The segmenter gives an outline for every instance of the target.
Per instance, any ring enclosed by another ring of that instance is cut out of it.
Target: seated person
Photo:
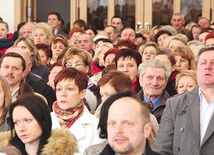
[[[73,67],[64,67],[56,76],[54,81],[56,90],[56,94],[57,100],[53,104],[53,111],[51,114],[53,126],[52,124],[52,129],[59,128],[67,128],[75,137],[77,141],[78,149],[78,155],[82,155],[85,149],[91,145],[97,144],[106,140],[99,138],[99,131],[97,127],[98,120],[95,116],[90,113],[88,109],[85,105],[86,104],[85,100],[86,90],[88,83],[88,77],[86,73],[80,71]]]
[[[72,154],[77,151],[76,143],[74,138],[70,132],[64,129],[59,129],[51,130],[52,123],[49,109],[47,105],[43,99],[38,96],[32,95],[28,95],[30,96],[25,96],[19,99],[12,104],[11,104],[9,112],[10,117],[9,122],[11,126],[11,131],[5,132],[0,133],[0,146],[7,145],[11,145],[16,147],[20,151],[22,155],[28,155],[39,154],[43,155],[52,154],[56,155],[67,154]]]

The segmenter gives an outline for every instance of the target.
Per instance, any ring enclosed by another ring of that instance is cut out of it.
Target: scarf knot
[[[53,103],[53,110],[60,124],[63,128],[70,128],[75,121],[80,117],[82,116],[84,107],[84,101],[80,101],[82,102],[76,106],[72,108],[66,109],[65,110],[60,108],[57,102],[57,101]]]

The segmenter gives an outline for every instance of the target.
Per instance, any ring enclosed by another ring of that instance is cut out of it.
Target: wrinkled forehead
[[[80,34],[78,40],[84,40],[93,41],[90,35],[88,34]]]
[[[172,20],[180,20],[178,19],[183,20],[182,16],[180,15],[174,15],[172,18]]]
[[[135,34],[135,31],[133,29],[129,28],[125,29],[122,31],[122,34],[127,33]]]
[[[210,60],[208,59],[214,60],[214,49],[209,49],[211,50],[206,50],[201,53],[199,57],[199,61],[203,59],[204,60],[205,59],[206,60]]]
[[[201,20],[200,18],[198,22],[200,23],[204,22],[209,23],[209,20],[206,18],[201,18]]]

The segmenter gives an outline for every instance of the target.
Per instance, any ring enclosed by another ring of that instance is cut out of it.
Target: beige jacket
[[[48,142],[44,147],[42,151],[41,155],[73,155],[75,151],[76,153],[77,151],[77,147],[75,138],[74,138],[68,130],[64,129],[53,129],[51,133],[51,135],[49,139],[48,138]],[[10,131],[6,132],[0,132],[0,146],[4,146],[9,144],[10,137]]]

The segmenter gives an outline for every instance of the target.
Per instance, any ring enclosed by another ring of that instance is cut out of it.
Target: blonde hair
[[[195,22],[191,22],[189,23],[184,27],[187,29],[191,31],[193,26],[197,24]]]
[[[109,49],[114,47],[112,43],[106,42],[104,42],[99,48],[95,49],[95,54],[93,58],[93,61],[98,59],[98,53],[99,53],[106,47],[110,48]]]
[[[150,41],[154,41],[154,36],[155,36],[152,30],[146,29],[141,29],[137,32],[139,33],[143,34],[141,35],[147,34],[150,39]]]
[[[203,45],[205,45],[203,43],[197,40],[191,40],[193,41],[189,41],[187,44],[187,46],[189,46],[193,44],[196,46]]]
[[[0,74],[0,81],[4,94],[4,102],[2,108],[3,108],[3,112],[0,116],[0,125],[4,123],[6,115],[9,109],[9,107],[12,101],[10,89],[9,85],[7,81],[4,76]]]
[[[179,81],[181,77],[186,76],[187,76],[191,77],[197,84],[196,73],[194,70],[184,70],[182,71],[178,74],[176,75],[175,88],[177,91]]]
[[[37,67],[41,65],[41,58],[40,58],[38,50],[34,43],[32,39],[23,37],[19,37],[15,42],[14,45],[18,46],[17,45],[18,43],[22,41],[24,42],[27,47],[31,52],[32,53],[34,54],[32,56],[29,52],[29,56],[31,59],[32,63],[36,65]]]
[[[64,56],[62,60],[62,66],[65,66],[67,62],[73,55],[77,55],[80,56],[80,57],[84,63],[85,65],[89,67],[88,75],[90,76],[92,72],[92,58],[91,53],[90,55],[87,51],[74,47],[69,47],[65,52]]]
[[[158,31],[160,30],[162,26],[158,26],[156,25],[152,27],[151,31],[154,33],[155,30],[159,30]]]
[[[169,31],[173,36],[177,34],[177,32],[175,28],[171,25],[167,25],[163,26],[160,30]]]
[[[180,41],[186,45],[187,45],[187,43],[189,40],[186,35],[182,34],[180,34],[180,33],[176,35],[171,38],[171,41],[170,39],[168,46],[172,40],[179,40]]]
[[[47,43],[45,44],[50,45],[51,42],[53,38],[53,27],[47,24],[48,23],[40,22],[41,23],[37,23],[32,31],[32,35],[31,33],[32,39],[34,35],[36,29],[40,29],[44,32],[46,36],[47,42]]]
[[[146,43],[142,45],[141,51],[139,51],[140,54],[144,54],[143,53],[146,47],[152,46],[153,47],[156,49],[156,55],[159,51],[159,48],[157,44],[158,43],[152,42],[146,42]]]

